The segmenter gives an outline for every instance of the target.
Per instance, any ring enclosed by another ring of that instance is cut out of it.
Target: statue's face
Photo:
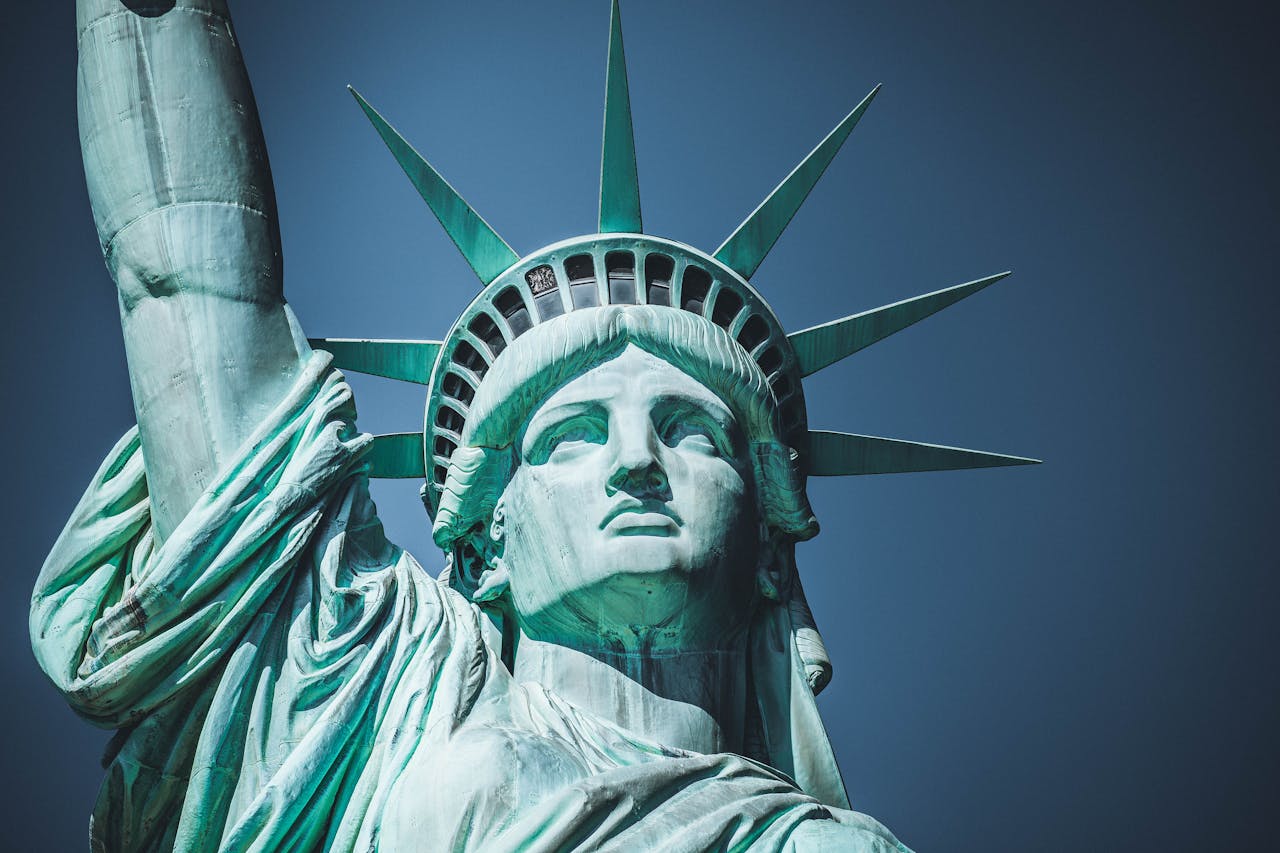
[[[713,392],[673,366],[631,345],[616,357],[562,386],[535,410],[518,440],[520,462],[501,499],[500,531],[513,599],[523,630],[530,636],[563,644],[608,648],[705,648],[726,645],[746,627],[753,601],[760,539],[756,498],[742,433],[731,411]]]

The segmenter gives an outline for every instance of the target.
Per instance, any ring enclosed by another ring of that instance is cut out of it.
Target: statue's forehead
[[[732,419],[733,415],[725,402],[711,389],[675,364],[648,351],[634,343],[628,343],[617,355],[575,376],[548,395],[530,414],[530,420],[551,410],[597,403],[608,405],[628,404],[651,407],[660,403],[677,399],[685,400]]]

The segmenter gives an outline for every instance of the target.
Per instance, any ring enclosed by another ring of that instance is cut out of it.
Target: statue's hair
[[[433,538],[446,552],[478,526],[486,527],[497,500],[518,463],[515,446],[531,414],[547,397],[574,378],[616,357],[631,344],[677,367],[715,393],[734,413],[747,441],[764,523],[771,533],[794,540],[808,539],[817,533],[817,523],[810,508],[790,448],[780,441],[775,399],[759,366],[727,333],[699,315],[664,307],[642,306],[611,306],[579,310],[535,326],[514,341],[497,359],[477,391],[459,447],[454,451],[434,521]]]
[[[516,339],[496,360],[477,390],[460,443],[452,456],[433,525],[433,540],[450,555],[447,582],[471,598],[493,544],[487,535],[497,502],[519,463],[516,445],[533,411],[556,390],[591,369],[618,356],[631,344],[677,367],[715,393],[735,414],[747,442],[767,548],[777,564],[771,572],[781,602],[789,609],[793,638],[810,686],[816,693],[830,680],[832,665],[804,599],[794,565],[794,544],[819,532],[790,448],[780,438],[776,400],[758,364],[722,329],[700,316],[663,306],[611,306],[579,310],[537,325]]]

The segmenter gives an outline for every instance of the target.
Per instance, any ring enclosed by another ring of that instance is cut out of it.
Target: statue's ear
[[[505,528],[505,520],[504,497],[499,499],[493,510],[488,532],[490,542],[484,551],[484,560],[486,567],[480,574],[475,591],[471,597],[475,603],[492,602],[504,596],[509,588],[510,577],[502,557]]]
[[[505,494],[498,499],[493,509],[489,529],[489,537],[500,552],[505,532]]]

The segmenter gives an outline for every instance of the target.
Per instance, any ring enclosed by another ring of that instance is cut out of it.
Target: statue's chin
[[[736,635],[750,608],[749,595],[735,596],[724,583],[714,584],[709,575],[690,568],[675,549],[637,537],[637,547],[630,550],[626,562],[607,567],[597,564],[594,578],[579,578],[577,585],[562,590],[561,596],[545,598],[537,612],[522,615],[530,634],[561,645],[619,651],[687,651],[719,648],[732,636]]]
[[[730,549],[723,538],[696,534],[700,531],[668,524],[665,517],[651,519],[642,514],[632,514],[615,521],[590,536],[571,537],[554,544],[539,540],[539,548],[511,548],[506,557],[511,579],[511,593],[523,629],[529,637],[576,648],[634,652],[723,648],[749,620],[756,588],[754,571],[742,571],[743,565],[754,564]]]
[[[672,623],[686,608],[692,596],[689,571],[680,561],[672,559],[639,560],[635,554],[624,564],[600,568],[599,576],[567,591],[562,603],[581,615],[585,622],[657,627]]]
[[[600,567],[611,576],[621,578],[672,574],[679,575],[692,575],[692,558],[686,543],[679,538],[663,534],[628,533],[624,535],[617,535],[607,540],[600,556]]]

